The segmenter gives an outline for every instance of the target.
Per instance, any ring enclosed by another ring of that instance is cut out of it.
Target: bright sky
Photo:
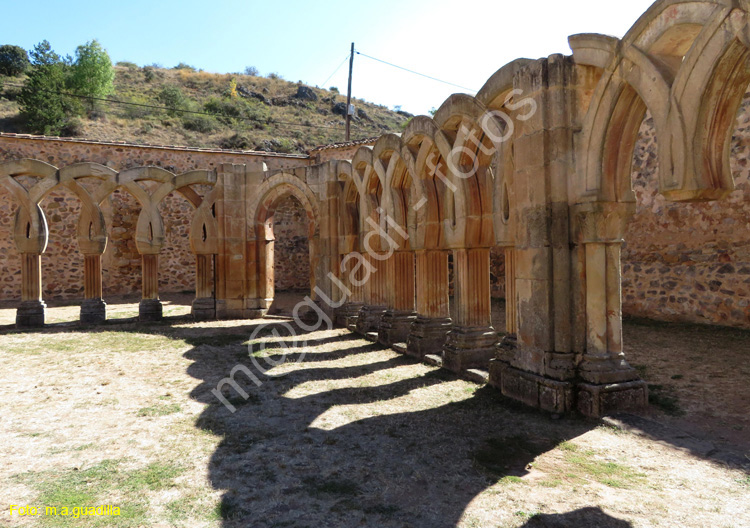
[[[323,86],[324,82],[348,54],[352,40],[361,52],[477,91],[498,68],[518,57],[537,58],[555,53],[570,54],[566,36],[578,33],[602,33],[622,37],[653,1],[649,0],[608,1],[604,0],[540,0],[536,1],[480,0],[378,0],[364,3],[341,0],[312,1],[192,0],[128,0],[124,2],[79,0],[36,0],[32,2],[3,1],[3,30],[0,44],[15,44],[29,49],[45,38],[60,55],[73,54],[76,46],[94,38],[99,39],[114,61],[128,60],[141,65],[157,63],[170,68],[181,61],[212,72],[242,72],[246,66],[256,66],[262,75],[277,71],[284,79],[325,87],[336,86],[345,94],[348,70],[346,64]],[[391,107],[398,105],[411,113],[426,113],[430,108],[439,106],[451,93],[466,91],[413,75],[356,55],[354,65],[353,96]]]

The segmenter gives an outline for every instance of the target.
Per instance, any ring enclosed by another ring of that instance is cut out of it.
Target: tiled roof
[[[316,147],[308,151],[310,154],[321,151],[326,150],[345,148],[354,146],[374,144],[380,136],[375,136],[377,137],[372,137],[363,139],[345,142],[335,143]]]
[[[7,138],[24,139],[43,141],[54,141],[112,146],[118,146],[142,148],[214,153],[237,154],[241,154],[255,156],[276,157],[302,159],[308,159],[309,156],[300,154],[289,154],[260,151],[242,150],[232,150],[213,148],[202,148],[182,146],[141,144],[123,141],[113,141],[78,138],[47,136],[0,132],[0,138],[7,137]]]

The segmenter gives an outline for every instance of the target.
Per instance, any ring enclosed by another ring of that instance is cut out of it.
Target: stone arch
[[[663,0],[654,4],[636,23],[622,40],[596,35],[579,35],[569,38],[577,64],[593,66],[602,72],[584,122],[583,154],[585,158],[583,181],[579,182],[578,200],[631,201],[630,172],[633,146],[646,108],[654,118],[660,163],[660,191],[669,199],[675,201],[695,201],[721,198],[733,190],[733,180],[729,166],[729,147],[735,116],[750,79],[750,71],[747,67],[749,35],[746,7],[730,2]]]
[[[294,196],[304,208],[308,219],[311,279],[311,299],[317,299],[315,288],[321,277],[320,263],[320,212],[317,198],[310,188],[296,176],[281,172],[268,177],[258,188],[255,199],[248,205],[249,227],[249,242],[255,246],[255,258],[250,260],[251,271],[250,277],[256,277],[256,292],[261,311],[266,312],[273,301],[274,293],[274,270],[273,247],[274,242],[273,225],[273,215],[278,204],[289,195]]]
[[[446,173],[444,161],[449,155],[451,148],[448,140],[430,117],[418,116],[410,121],[403,134],[401,156],[414,181],[418,182],[422,195],[426,202],[420,217],[420,223],[415,229],[412,245],[416,249],[432,249],[444,247],[443,222],[447,177],[439,175]]]
[[[503,134],[502,127],[495,116],[491,115],[477,99],[467,95],[455,94],[447,99],[434,116],[434,120],[445,136],[452,140],[452,148],[447,161],[452,182],[454,187],[447,189],[454,194],[452,201],[455,203],[453,223],[447,218],[442,219],[448,247],[486,247],[493,245],[492,202],[493,175],[490,166]],[[451,204],[450,195],[444,202]]]

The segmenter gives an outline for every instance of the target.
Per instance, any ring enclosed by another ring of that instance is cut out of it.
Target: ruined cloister
[[[721,202],[736,188],[731,166],[731,142],[738,112],[750,82],[750,2],[722,0],[704,2],[661,0],[654,4],[622,39],[594,34],[570,36],[571,56],[555,55],[537,60],[519,59],[499,69],[475,96],[456,94],[446,100],[432,117],[415,116],[401,134],[386,134],[346,156],[317,163],[291,159],[282,167],[270,167],[265,159],[227,160],[205,168],[180,172],[153,165],[118,169],[88,159],[57,166],[32,156],[0,162],[0,181],[16,208],[12,234],[23,273],[16,322],[20,328],[45,325],[42,264],[49,237],[48,220],[40,204],[51,193],[64,188],[81,202],[75,238],[85,262],[81,323],[98,325],[107,319],[102,279],[102,256],[112,236],[101,206],[115,192],[128,193],[141,207],[132,236],[141,259],[139,319],[153,322],[163,317],[159,291],[159,259],[164,257],[165,229],[159,206],[169,194],[179,193],[191,206],[188,237],[195,267],[195,298],[191,310],[196,320],[257,318],[265,315],[274,299],[274,214],[290,196],[305,210],[310,263],[310,296],[297,312],[308,318],[327,319],[419,359],[430,359],[459,374],[479,369],[505,396],[553,413],[578,411],[591,417],[645,406],[648,399],[646,384],[623,354],[621,249],[637,202],[632,186],[633,154],[646,116],[652,122],[659,168],[658,193],[670,202]],[[502,333],[492,318],[491,254],[503,255],[505,310]]]

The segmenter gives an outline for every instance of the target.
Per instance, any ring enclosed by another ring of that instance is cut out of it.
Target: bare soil
[[[133,322],[86,328],[65,323],[78,318],[77,306],[51,307],[48,318],[61,322],[31,333],[0,329],[0,453],[0,526],[350,527],[354,526],[401,527],[750,527],[750,472],[740,464],[750,454],[747,377],[748,333],[734,330],[628,321],[625,328],[629,359],[655,388],[655,403],[644,417],[605,421],[550,416],[504,400],[495,389],[476,385],[335,328],[302,335],[307,344],[301,349],[284,349],[286,319],[197,323],[188,320],[189,296],[167,297],[165,323],[143,325]],[[106,518],[10,517],[9,505],[72,505],[87,503],[120,505],[124,515]],[[247,398],[225,385],[223,394],[237,410],[232,414],[211,391],[238,365],[246,366],[259,382],[258,386],[242,373],[235,375]],[[130,317],[137,313],[137,302],[124,298],[109,306],[112,314]],[[0,308],[0,324],[12,324],[15,311]],[[293,303],[279,302],[281,312]],[[274,327],[283,337],[271,336]]]

